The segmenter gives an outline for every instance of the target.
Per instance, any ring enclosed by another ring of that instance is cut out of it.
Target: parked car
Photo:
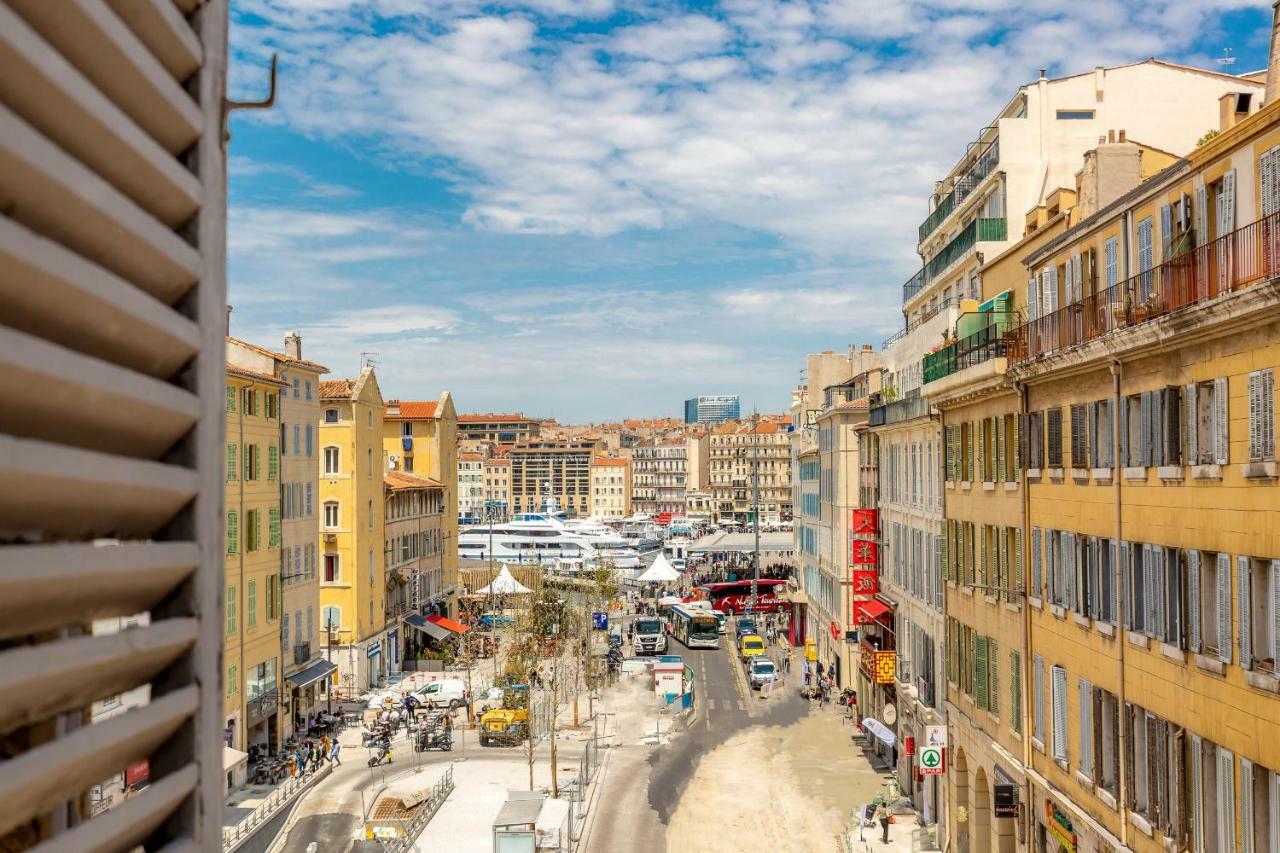
[[[451,678],[445,678],[430,682],[413,693],[423,706],[447,707],[452,710],[465,704],[467,700],[467,694],[465,682],[461,679]]]
[[[739,618],[735,624],[735,638],[739,641],[743,637],[749,634],[758,634],[758,630],[756,625],[752,619],[746,618]]]
[[[772,661],[761,657],[754,657],[749,661],[748,680],[750,685],[753,689],[760,690],[766,685],[773,683],[777,676],[776,664]]]
[[[740,638],[739,650],[741,659],[746,662],[752,658],[764,655],[766,648],[765,642],[760,636],[753,634],[749,634]]]
[[[670,562],[671,567],[677,571],[685,571],[687,566],[685,558],[676,558],[669,561]]]

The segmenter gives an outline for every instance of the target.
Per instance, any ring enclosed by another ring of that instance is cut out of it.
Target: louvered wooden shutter
[[[1218,851],[1235,851],[1235,826],[1236,814],[1234,788],[1235,784],[1234,769],[1234,755],[1223,747],[1217,747],[1217,785],[1219,812],[1225,818],[1217,820],[1218,832]]]
[[[1251,570],[1249,557],[1237,554],[1236,563],[1238,631],[1239,663],[1243,669],[1252,669],[1253,656],[1252,641],[1252,619]]]
[[[1128,426],[1129,412],[1129,402],[1130,398],[1121,396],[1119,400],[1119,405],[1117,415],[1119,419],[1119,428],[1120,444],[1118,450],[1120,467],[1126,467],[1132,465],[1131,456],[1132,452]]]
[[[987,482],[985,456],[987,433],[987,418],[972,422],[978,433],[975,442],[975,455],[976,463],[975,480],[981,482]]]
[[[1231,576],[1229,555],[1225,553],[1217,553],[1216,599],[1218,623],[1216,640],[1220,659],[1227,664],[1231,663],[1232,658],[1231,639],[1232,627]]]
[[[1092,723],[1093,715],[1092,686],[1086,679],[1079,679],[1078,683],[1079,699],[1079,731],[1080,735],[1079,754],[1079,772],[1087,777],[1093,778],[1093,740]]]
[[[227,412],[236,408],[225,375],[225,151],[222,145],[227,13],[225,0],[144,3],[11,1],[0,4],[0,323],[0,361],[10,394],[0,410],[0,519],[7,534],[0,545],[0,693],[6,772],[0,775],[0,837],[41,850],[212,849],[220,844],[222,805],[222,621]],[[151,782],[105,815],[88,820],[88,791],[147,758]],[[92,719],[93,702],[150,685],[150,700],[107,718]],[[123,634],[93,629],[94,621],[149,613],[149,621]]]
[[[1013,729],[1018,733],[1022,732],[1022,724],[1023,705],[1021,689],[1022,677],[1020,655],[1017,650],[1010,650],[1010,685],[1011,689],[1010,718]]]
[[[1192,652],[1199,653],[1201,649],[1201,599],[1200,595],[1201,571],[1201,556],[1199,551],[1195,549],[1188,549],[1187,554],[1187,607],[1189,631],[1188,647]]]
[[[1170,259],[1171,249],[1172,225],[1172,209],[1170,205],[1164,205],[1160,207],[1161,227],[1161,244],[1162,248],[1161,259],[1162,263]]]
[[[1023,441],[1025,431],[1022,427],[1022,419],[1026,416],[1016,414],[1012,415],[1014,466],[1015,481],[1020,478],[1021,470],[1025,466],[1026,450]]]
[[[1066,674],[1064,667],[1054,666],[1051,670],[1051,689],[1053,724],[1053,742],[1052,747],[1054,759],[1061,761],[1068,761]]]
[[[1195,234],[1195,245],[1200,246],[1205,244],[1208,240],[1206,213],[1207,209],[1207,194],[1206,187],[1202,185],[1196,187],[1195,192],[1194,210]]]
[[[1062,466],[1062,411],[1060,407],[1055,407],[1047,410],[1046,417],[1048,435],[1047,439],[1048,447],[1046,467],[1055,468]]]
[[[994,480],[998,482],[1007,481],[1006,440],[1007,414],[994,418],[994,423],[996,431],[996,470]]]
[[[1201,853],[1204,849],[1204,835],[1203,742],[1199,735],[1191,734],[1190,739],[1190,750],[1189,759],[1191,787],[1190,832],[1190,849],[1196,853]]]
[[[1013,588],[1019,591],[1024,589],[1023,537],[1023,532],[1021,527],[1014,528],[1015,538],[1015,551],[1013,561]]]
[[[1229,463],[1228,391],[1228,380],[1224,376],[1214,380],[1213,399],[1213,424],[1214,458],[1215,464],[1224,465]]]
[[[1036,598],[1043,598],[1042,550],[1042,532],[1040,528],[1034,526],[1031,530],[1031,595]]]
[[[1033,658],[1033,697],[1034,703],[1033,712],[1033,736],[1043,744],[1045,740],[1044,665],[1043,657],[1036,654]]]
[[[1065,259],[1063,268],[1064,276],[1063,286],[1064,294],[1064,304],[1071,304],[1074,300],[1074,272],[1075,256]]]
[[[1126,583],[1126,592],[1123,611],[1124,627],[1130,630],[1134,629],[1135,602],[1131,583]],[[1127,579],[1132,580],[1133,568],[1129,542],[1125,541],[1119,543],[1119,557],[1120,563],[1119,572]]]
[[[1073,289],[1074,293],[1073,300],[1077,302],[1081,301],[1083,297],[1083,283],[1082,258],[1081,254],[1076,254],[1074,258],[1073,273],[1074,271],[1074,285]]]
[[[1190,383],[1185,386],[1184,393],[1184,429],[1186,453],[1185,463],[1189,465],[1199,465],[1198,430],[1197,390],[1197,383]]]
[[[1139,398],[1140,432],[1140,443],[1138,451],[1137,465],[1145,467],[1151,464],[1151,414],[1152,404],[1150,392],[1143,392]]]
[[[1091,618],[1101,618],[1101,590],[1100,583],[1103,579],[1101,572],[1100,555],[1100,542],[1097,536],[1089,536],[1087,546],[1087,582],[1088,614]]]
[[[1090,467],[1095,468],[1101,467],[1099,452],[1098,419],[1098,402],[1089,402],[1087,406],[1087,430],[1089,449],[1088,454]]]
[[[1027,289],[1028,307],[1028,318],[1033,321],[1039,318],[1039,291],[1038,277],[1034,275],[1029,278]]]
[[[988,707],[987,654],[987,638],[977,635],[974,642],[974,663],[973,678],[975,689],[975,701],[978,707],[985,709]]]
[[[1227,171],[1222,178],[1222,189],[1220,197],[1220,218],[1222,229],[1219,236],[1223,236],[1235,230],[1236,226],[1234,189],[1235,185],[1236,171],[1232,169]],[[1267,215],[1264,207],[1264,216]]]
[[[994,715],[999,715],[999,647],[995,638],[988,638],[987,647],[987,663],[988,685],[987,695],[988,703],[988,710]]]
[[[1059,306],[1058,297],[1058,272],[1056,267],[1051,267],[1045,271],[1044,279],[1045,287],[1045,296],[1043,305],[1046,314],[1050,314],[1057,311]]]

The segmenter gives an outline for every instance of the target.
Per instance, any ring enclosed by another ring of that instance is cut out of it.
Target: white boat
[[[629,541],[606,525],[594,519],[578,519],[562,522],[563,528],[586,539],[596,550],[602,562],[608,562],[618,569],[638,568],[641,564],[640,554]]]
[[[562,558],[593,561],[599,558],[597,550],[587,539],[551,522],[519,517],[505,524],[472,526],[458,533],[458,553],[460,558],[485,560],[490,558],[517,563],[537,563],[554,565]]]

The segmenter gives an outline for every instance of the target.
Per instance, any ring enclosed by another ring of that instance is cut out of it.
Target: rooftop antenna
[[[362,350],[360,354],[361,369],[363,370],[365,367],[376,368],[379,357],[379,353],[375,351]]]
[[[1232,54],[1231,48],[1227,47],[1223,49],[1223,56],[1217,59],[1216,62],[1221,66],[1225,67],[1235,64],[1236,58],[1230,54]]]

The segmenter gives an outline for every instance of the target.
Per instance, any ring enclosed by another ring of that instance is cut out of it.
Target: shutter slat
[[[1201,649],[1201,595],[1200,590],[1201,574],[1201,555],[1199,550],[1189,549],[1187,553],[1187,594],[1188,598],[1187,611],[1189,619],[1189,648],[1192,652],[1199,653]]]
[[[1195,465],[1199,464],[1198,430],[1197,383],[1190,383],[1185,386],[1184,393],[1184,405],[1185,411],[1184,426],[1186,452],[1185,465]]]
[[[1252,637],[1252,606],[1250,561],[1247,556],[1238,555],[1236,561],[1237,599],[1236,608],[1239,622],[1238,629],[1239,664],[1242,668],[1251,669],[1253,660]]]
[[[188,764],[157,780],[150,781],[142,790],[131,793],[128,799],[64,834],[56,840],[34,847],[30,853],[52,853],[71,850],[130,850],[139,846],[195,791],[199,774],[195,764]],[[200,848],[189,837],[165,846],[162,850],[168,853],[181,849],[196,853]]]
[[[1232,660],[1231,636],[1232,626],[1231,576],[1229,555],[1225,553],[1217,553],[1216,603],[1218,611],[1217,640],[1219,658],[1228,665]]]
[[[198,38],[188,25],[172,0],[106,0],[118,17],[176,81],[182,81],[199,68],[203,59],[203,50]]]
[[[1224,376],[1214,380],[1213,407],[1213,432],[1215,464],[1224,465],[1229,463],[1229,433],[1228,410],[1228,381]]]

